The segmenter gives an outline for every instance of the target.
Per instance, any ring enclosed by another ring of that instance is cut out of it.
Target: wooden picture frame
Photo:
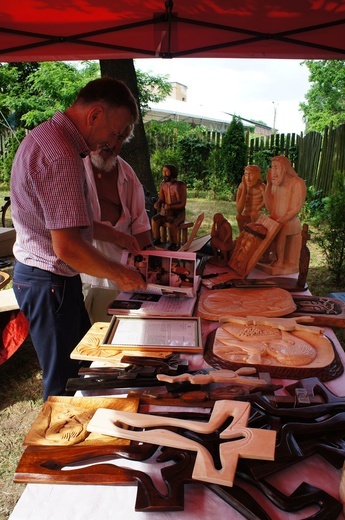
[[[134,350],[156,352],[166,351],[173,352],[203,353],[201,327],[201,320],[197,317],[144,317],[122,316],[114,315],[110,323],[108,329],[102,342],[103,347],[119,350]]]

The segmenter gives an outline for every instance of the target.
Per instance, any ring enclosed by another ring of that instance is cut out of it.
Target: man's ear
[[[100,118],[103,114],[104,111],[102,106],[97,104],[98,105],[93,105],[91,109],[89,111],[87,117],[87,121],[88,125],[92,126],[95,124],[96,120]]]

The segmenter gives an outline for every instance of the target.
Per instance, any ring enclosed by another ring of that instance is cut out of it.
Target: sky
[[[300,133],[305,127],[299,107],[310,87],[308,80],[309,69],[298,60],[254,59],[193,59],[189,58],[179,59],[135,59],[135,67],[145,72],[150,72],[154,74],[168,75],[168,81],[178,82],[188,87],[187,100],[191,103],[205,106],[233,114],[251,120],[261,121],[282,133]]]

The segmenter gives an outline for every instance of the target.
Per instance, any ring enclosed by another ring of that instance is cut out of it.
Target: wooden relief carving
[[[219,368],[234,369],[249,365],[260,371],[267,371],[273,376],[285,378],[296,378],[317,376],[324,380],[328,380],[338,376],[343,372],[343,368],[332,343],[323,333],[323,328],[300,324],[297,320],[304,320],[308,317],[292,318],[277,318],[249,316],[245,318],[229,318],[228,322],[220,326],[208,340],[205,347],[205,360],[212,366]]]
[[[24,445],[40,445],[61,446],[102,444],[113,443],[115,438],[102,436],[100,440],[99,436],[88,432],[86,428],[98,407],[109,408],[116,408],[125,409],[129,411],[136,412],[138,408],[139,399],[135,398],[112,398],[84,397],[78,398],[53,396],[48,398],[31,427],[24,441]],[[119,439],[114,443],[119,444],[124,443],[123,439]],[[126,440],[125,444],[129,444]]]
[[[214,290],[201,295],[198,302],[197,315],[202,318],[213,321],[226,321],[227,316],[241,316],[245,317],[249,315],[272,316],[282,316],[294,312],[296,306],[290,293],[281,288],[257,289],[245,289],[247,290],[232,288],[234,289],[226,289]]]

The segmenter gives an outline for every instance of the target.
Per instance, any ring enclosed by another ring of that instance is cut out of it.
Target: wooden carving
[[[202,294],[199,299],[197,311],[197,315],[202,318],[213,321],[226,321],[227,317],[232,316],[246,316],[254,314],[264,316],[283,316],[292,312],[296,309],[296,305],[293,300],[291,294],[283,289],[273,287],[269,289],[227,289],[215,290]]]
[[[79,445],[81,446],[99,444],[124,444],[124,439],[118,439],[115,441],[113,437],[100,436],[95,434],[90,434],[86,428],[88,423],[93,416],[96,410],[100,407],[114,409],[125,409],[132,412],[136,412],[140,401],[136,398],[79,397],[50,396],[43,406],[34,422],[24,440],[24,445],[35,445],[66,446]],[[125,444],[129,444],[127,440]]]
[[[209,422],[205,423],[194,421],[142,414],[129,413],[103,409],[97,411],[87,427],[89,431],[160,445],[195,451],[197,455],[192,477],[199,480],[229,486],[233,485],[237,462],[239,457],[267,460],[274,460],[275,443],[276,435],[274,431],[246,428],[250,411],[250,404],[238,401],[216,401]],[[164,428],[175,427],[184,430],[208,434],[220,429],[219,438],[223,441],[219,447],[221,465],[220,469],[215,468],[214,462],[210,453],[202,444]],[[145,428],[145,430],[135,431],[128,429],[129,426],[139,428]],[[233,416],[232,422],[224,428],[224,422]]]
[[[237,274],[239,278],[246,278],[262,256],[277,234],[281,226],[278,222],[270,218],[263,214],[260,214],[256,221],[245,225],[242,231],[236,241],[234,250],[229,263],[229,267]]]
[[[300,319],[252,317],[243,318],[229,317],[228,322],[219,327],[215,332],[210,334],[206,343],[204,356],[206,361],[212,366],[216,368],[234,369],[249,365],[254,367],[259,371],[268,371],[271,376],[294,379],[317,376],[324,381],[336,378],[343,372],[344,368],[332,343],[323,333],[323,329],[296,322]]]
[[[109,328],[109,323],[105,322],[96,322],[92,326],[84,337],[71,353],[71,358],[79,360],[110,362],[121,366],[121,359],[126,355],[133,355],[133,351],[126,351],[122,349],[119,349],[114,346],[104,345],[103,342],[105,335]],[[148,356],[154,358],[167,359],[173,352],[151,351],[140,352],[139,350],[135,352],[137,356]]]

